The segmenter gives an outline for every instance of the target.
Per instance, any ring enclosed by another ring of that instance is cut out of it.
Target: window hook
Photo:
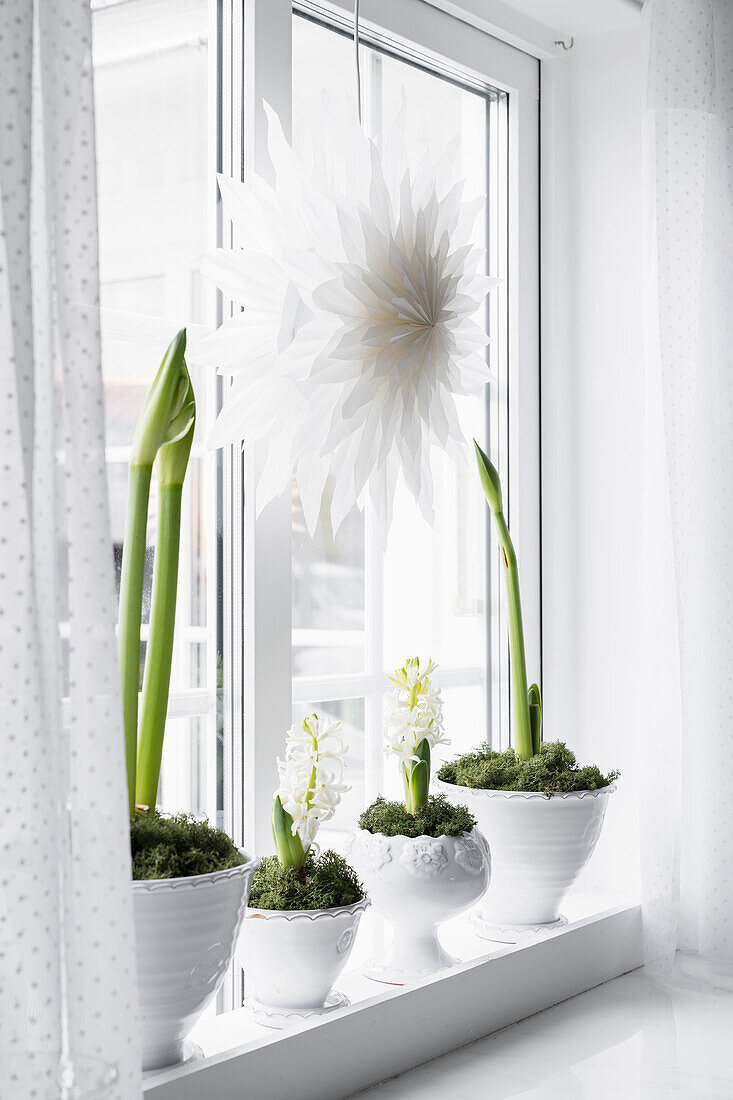
[[[574,45],[574,37],[571,37],[569,44],[567,44],[562,40],[555,40],[554,44],[562,47],[564,51],[568,51],[572,49]]]

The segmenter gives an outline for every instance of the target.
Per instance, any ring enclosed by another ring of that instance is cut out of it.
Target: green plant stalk
[[[542,725],[542,706],[539,686],[533,683],[528,690],[528,700],[532,735],[533,753],[536,756],[540,750]]]
[[[195,403],[190,379],[179,412],[167,429],[171,440],[160,447],[155,461],[155,471],[159,486],[158,533],[155,553],[149,635],[143,680],[142,701],[138,739],[136,803],[151,810],[155,808],[163,750],[173,649],[177,591],[182,491],[195,429]]]
[[[279,795],[274,799],[271,819],[273,838],[278,859],[282,867],[298,870],[304,866],[306,855],[300,836],[292,833],[293,820],[292,815],[285,810]]]
[[[516,555],[508,529],[502,513],[495,513],[494,518],[500,542],[507,594],[509,635],[514,747],[517,754],[521,759],[527,759],[534,755],[532,731],[528,694],[525,651],[518,569]]]
[[[405,799],[405,805],[408,812],[415,815],[426,805],[429,793],[430,773],[431,765],[429,741],[423,738],[416,747],[415,753],[416,759],[409,764],[403,762],[402,767],[403,786]],[[411,713],[416,704],[418,693],[418,684],[412,686],[408,705]]]
[[[128,497],[121,572],[118,635],[129,808],[131,816],[135,808],[138,707],[140,680],[140,637],[149,495],[152,465],[131,464],[129,470]]]
[[[155,553],[149,636],[146,654],[138,744],[136,791],[136,803],[154,810],[156,803],[167,711],[173,648],[179,555],[182,485],[161,485],[159,489],[158,532]]]
[[[498,474],[488,457],[474,440],[480,477],[485,494],[493,515],[500,546],[507,594],[514,749],[519,759],[529,759],[538,751],[541,737],[541,708],[538,685],[532,685],[532,698],[528,691],[518,566],[515,549],[503,514],[501,486]]]
[[[405,805],[408,812],[415,815],[421,811],[428,802],[431,765],[430,745],[427,739],[422,739],[417,746],[415,752],[417,759],[412,761],[410,765],[403,764],[403,782],[405,794]]]
[[[189,377],[185,362],[186,332],[183,328],[170,343],[146,398],[135,428],[131,452],[126,520],[120,588],[119,621],[119,646],[129,808],[131,814],[135,811],[138,743],[138,699],[140,684],[140,636],[150,482],[154,460],[162,445],[180,437],[188,428],[188,417],[195,408]]]

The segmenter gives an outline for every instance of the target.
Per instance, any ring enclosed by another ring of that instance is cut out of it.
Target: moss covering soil
[[[304,868],[297,870],[282,867],[276,856],[262,858],[258,869],[254,872],[248,905],[253,908],[289,911],[327,909],[351,905],[361,900],[365,895],[365,891],[356,874],[343,857],[331,850],[326,850],[319,858],[308,852]]]
[[[499,790],[529,792],[542,792],[548,795],[601,789],[610,785],[619,776],[618,771],[603,775],[596,765],[580,767],[573,752],[562,742],[547,742],[541,744],[539,753],[527,760],[519,759],[512,748],[498,752],[485,745],[442,766],[438,773],[438,778],[445,782],[482,790]]]
[[[410,838],[425,836],[436,838],[444,835],[456,837],[472,830],[476,824],[476,820],[466,806],[454,806],[443,795],[429,796],[427,804],[415,815],[410,814],[403,803],[388,801],[380,796],[362,814],[358,822],[361,828],[375,834],[379,833],[389,837],[401,835]]]
[[[208,874],[242,865],[245,861],[227,834],[192,816],[184,814],[167,816],[147,813],[136,815],[130,824],[130,834],[133,880],[169,879]]]

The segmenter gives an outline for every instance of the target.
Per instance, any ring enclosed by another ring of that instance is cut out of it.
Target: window
[[[509,743],[506,654],[497,555],[488,554],[489,519],[472,465],[462,468],[435,452],[437,520],[430,530],[403,489],[385,550],[369,510],[350,513],[335,539],[324,514],[313,539],[305,531],[296,490],[255,516],[252,459],[235,446],[213,455],[206,447],[207,430],[226,395],[227,381],[195,371],[197,431],[186,488],[174,666],[161,787],[163,808],[204,813],[259,853],[271,848],[269,818],[278,755],[289,725],[314,709],[342,720],[350,748],[352,789],[324,840],[337,846],[360,809],[379,792],[398,794],[398,769],[382,758],[381,723],[385,672],[412,653],[429,654],[439,662],[452,754],[489,737],[496,744]],[[230,230],[217,199],[215,172],[240,176],[244,165],[268,172],[263,101],[273,104],[298,150],[305,148],[323,85],[338,96],[355,94],[351,0],[292,5],[279,0],[93,0],[99,184],[102,320],[109,477],[115,559],[119,562],[126,491],[126,467],[134,423],[156,365],[175,330],[186,322],[190,340],[234,305],[216,298],[197,275],[198,256],[210,246],[230,243]],[[393,0],[367,9],[382,22],[364,21],[361,54],[365,124],[379,141],[404,92],[407,100],[409,157],[442,150],[457,130],[461,136],[460,168],[471,192],[489,195],[477,230],[487,244],[487,270],[503,278],[489,305],[491,383],[484,399],[464,399],[460,412],[465,434],[485,442],[500,467],[508,492],[511,523],[521,547],[528,657],[534,670],[539,663],[539,512],[538,89],[535,59],[417,0]],[[155,535],[155,494],[149,526],[150,567]]]
[[[255,517],[252,458],[232,451],[223,457],[225,774],[225,822],[257,850],[270,850],[270,801],[277,779],[275,761],[288,726],[313,709],[342,720],[350,752],[350,793],[322,839],[337,847],[360,809],[379,792],[399,794],[398,770],[382,756],[381,722],[386,673],[409,654],[429,654],[439,661],[452,753],[489,737],[495,744],[509,744],[508,674],[498,561],[487,553],[488,517],[472,466],[460,468],[436,452],[434,459],[438,516],[433,530],[424,525],[406,492],[401,493],[387,547],[383,549],[369,509],[350,513],[334,539],[325,507],[315,537],[307,536],[296,488]],[[534,669],[539,667],[539,623],[530,617],[539,604],[538,148],[537,67],[535,60],[416,0],[397,0],[380,8],[382,24],[363,23],[361,58],[365,125],[379,141],[404,92],[408,103],[409,156],[442,149],[458,129],[462,137],[460,171],[467,177],[469,193],[489,193],[480,232],[486,241],[488,269],[503,279],[490,304],[491,364],[496,380],[482,399],[464,400],[461,415],[465,433],[487,443],[507,485],[512,526],[521,541],[529,656]],[[275,107],[297,151],[307,150],[323,86],[336,96],[354,95],[353,10],[348,0],[319,3],[232,2],[224,3],[220,42],[222,115],[219,120],[221,171],[238,176],[244,165],[268,173],[263,100]],[[221,241],[228,243],[229,226],[221,225]]]

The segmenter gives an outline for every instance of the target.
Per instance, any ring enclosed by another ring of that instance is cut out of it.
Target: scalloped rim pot
[[[446,920],[463,912],[478,900],[487,888],[490,872],[489,847],[480,831],[476,828],[458,837],[445,836],[409,838],[402,835],[390,837],[360,829],[348,839],[344,850],[367,889],[376,910],[393,924],[394,939],[385,956],[372,968],[366,972],[369,977],[392,984],[400,984],[429,975],[456,963],[442,948],[437,937],[437,927]]]
[[[283,1027],[348,1003],[347,999],[332,988],[348,961],[362,914],[370,904],[370,899],[365,897],[352,905],[318,910],[286,911],[248,908],[237,951],[239,960],[244,969],[247,1003],[260,1023],[273,1027]]]
[[[253,873],[260,862],[241,849],[244,865],[209,874],[176,879],[134,880],[132,885],[137,946],[137,963],[143,1057],[143,1070],[147,1071],[175,1064],[183,1060],[185,1038],[206,1006],[214,997],[233,957],[236,941],[244,915]]]
[[[559,793],[549,796],[542,793],[475,789],[437,780],[437,788],[455,804],[468,804],[489,844],[492,861],[492,879],[474,928],[480,936],[515,943],[524,933],[540,931],[565,922],[560,915],[560,907],[570,887],[592,855],[601,832],[609,795],[617,788],[615,784],[592,791]]]

